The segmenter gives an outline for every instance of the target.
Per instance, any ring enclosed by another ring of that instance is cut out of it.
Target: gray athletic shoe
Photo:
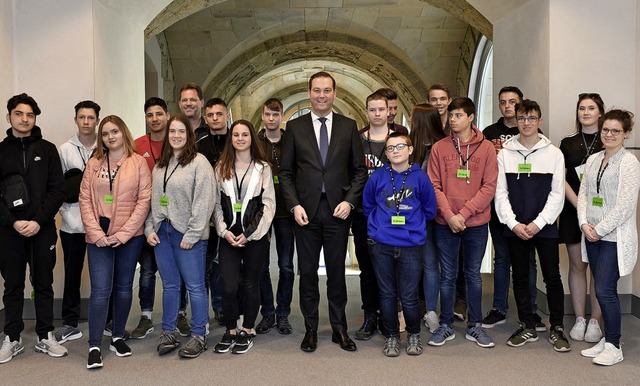
[[[10,341],[8,334],[4,340],[0,349],[0,365],[9,361],[15,356],[20,354],[24,351],[24,347],[22,344],[22,339],[14,341]]]
[[[400,349],[399,338],[395,336],[391,336],[386,338],[385,345],[383,349],[383,352],[385,356],[390,357],[395,357],[399,356]]]
[[[48,354],[49,356],[58,358],[59,357],[65,357],[68,353],[67,349],[58,343],[58,342],[54,337],[52,332],[48,332],[48,339],[40,339],[35,346],[35,351]]]
[[[146,337],[146,336],[154,331],[154,327],[153,322],[151,319],[144,315],[142,315],[138,324],[136,328],[132,331],[131,336],[134,339],[142,339]]]
[[[409,334],[408,337],[408,343],[406,349],[407,354],[410,355],[418,355],[422,354],[423,350],[423,348],[421,340],[420,335],[419,333],[415,334]]]
[[[66,343],[64,342],[80,339],[83,335],[79,328],[68,325],[63,325],[54,335],[57,342],[61,344]]]

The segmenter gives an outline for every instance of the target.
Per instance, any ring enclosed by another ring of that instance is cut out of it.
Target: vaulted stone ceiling
[[[346,106],[363,110],[364,98],[378,87],[389,86],[399,93],[402,112],[406,114],[414,103],[424,101],[427,87],[434,82],[447,83],[455,93],[465,94],[469,75],[469,65],[477,40],[481,33],[491,38],[491,24],[464,0],[284,0],[232,0],[228,1],[202,0],[175,0],[153,20],[146,31],[147,38],[157,34],[164,52],[165,96],[170,102],[179,86],[191,80],[202,85],[206,97],[219,96],[232,103],[237,118],[240,112],[244,118],[254,117],[265,99],[274,96],[291,100],[294,95],[304,100],[309,75],[323,68],[338,77],[338,96]],[[360,122],[364,117],[362,111],[349,113]]]

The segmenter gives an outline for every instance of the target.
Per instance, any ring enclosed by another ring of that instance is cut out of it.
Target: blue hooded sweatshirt
[[[426,222],[435,218],[437,207],[435,193],[430,179],[418,164],[412,164],[407,171],[399,173],[392,169],[388,163],[378,169],[370,176],[363,193],[363,211],[368,223],[368,236],[377,242],[398,247],[411,247],[424,245],[426,240]],[[396,216],[396,199],[399,203],[399,215],[405,218],[405,225],[392,225],[392,216]],[[396,193],[394,198],[391,174],[392,172]],[[406,175],[405,188],[401,187]]]

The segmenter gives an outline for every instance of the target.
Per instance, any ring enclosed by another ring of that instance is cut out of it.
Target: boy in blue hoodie
[[[389,357],[399,356],[399,328],[396,299],[401,299],[408,337],[407,352],[410,356],[422,354],[422,344],[420,338],[420,329],[421,315],[419,307],[418,292],[421,273],[423,246],[426,240],[426,221],[434,218],[436,213],[436,200],[432,184],[425,172],[421,170],[420,165],[409,163],[409,157],[414,150],[408,135],[395,132],[386,139],[385,153],[390,163],[372,173],[363,192],[363,211],[368,220],[369,249],[380,292],[380,304],[381,318],[387,339],[382,353]]]

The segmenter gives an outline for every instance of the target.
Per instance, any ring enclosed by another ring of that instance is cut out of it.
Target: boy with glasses
[[[501,222],[507,225],[507,236],[512,269],[513,289],[521,326],[507,341],[508,346],[517,347],[538,340],[532,308],[529,287],[529,257],[533,247],[537,250],[547,293],[547,301],[549,306],[551,330],[549,340],[556,351],[565,352],[572,348],[564,334],[563,318],[564,314],[564,292],[559,267],[559,241],[556,220],[562,209],[564,201],[564,157],[558,148],[552,145],[546,137],[538,132],[542,120],[540,107],[536,102],[527,99],[516,106],[516,119],[518,123],[519,134],[503,143],[503,147],[498,156],[499,174],[495,200],[497,214]]]

